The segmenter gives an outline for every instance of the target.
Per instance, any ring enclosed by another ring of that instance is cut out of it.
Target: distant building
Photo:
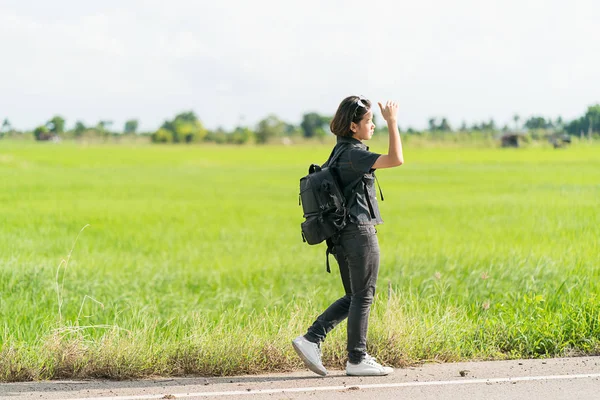
[[[504,134],[501,138],[501,146],[504,147],[513,147],[518,148],[520,145],[520,140],[523,135],[523,134],[513,132],[509,132]]]

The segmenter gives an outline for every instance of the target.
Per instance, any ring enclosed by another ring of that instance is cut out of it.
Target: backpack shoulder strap
[[[342,143],[340,144],[336,144],[332,150],[332,151],[326,163],[322,165],[328,167],[334,164],[341,155],[346,148],[348,147],[346,143]]]

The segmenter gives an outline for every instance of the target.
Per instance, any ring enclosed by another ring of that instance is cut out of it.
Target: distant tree
[[[138,120],[136,119],[126,120],[124,127],[124,133],[127,134],[135,134],[138,128]]]
[[[101,120],[97,123],[96,128],[101,131],[105,131],[109,130],[112,125],[113,125],[113,121],[109,120]]]
[[[560,131],[562,131],[564,128],[565,123],[564,122],[563,118],[560,116],[558,116],[555,121],[554,124],[555,128]]]
[[[189,122],[193,123],[199,120],[195,113],[192,111],[188,111],[176,115],[173,120],[166,120],[161,127],[161,128],[169,130],[173,132],[175,131],[175,124],[178,123]]]
[[[489,132],[493,132],[496,131],[496,124],[493,118],[489,118],[491,119],[487,122],[482,122],[481,125],[481,130]]]
[[[94,129],[95,133],[106,140],[111,135],[110,128],[113,124],[113,120],[99,120]]]
[[[12,127],[10,122],[9,122],[8,118],[5,118],[3,121],[1,129],[0,127],[0,132],[5,133],[12,131]]]
[[[547,129],[551,127],[551,124],[548,124],[548,123],[544,117],[538,116],[532,116],[524,123],[524,127],[529,130],[533,130],[535,129],[539,130],[543,129]]]
[[[166,129],[172,133],[172,141],[176,143],[184,142],[185,143],[197,142],[203,140],[206,136],[208,132],[193,111],[188,111],[176,115],[174,119],[170,121],[165,121],[161,127],[161,129]]]
[[[467,126],[466,121],[463,120],[461,124],[461,127],[458,129],[462,132],[464,132],[468,130]]]
[[[470,128],[471,131],[481,131],[482,129],[480,125],[476,123],[473,123]]]
[[[200,120],[194,112],[190,110],[190,111],[183,112],[176,115],[175,120],[178,121],[195,122]]]
[[[588,107],[585,117],[588,121],[589,126],[588,129],[592,132],[600,132],[600,104],[596,104],[596,105]]]
[[[430,131],[435,131],[437,129],[436,120],[435,118],[430,118],[428,121],[429,132]]]
[[[595,104],[597,105],[589,106],[584,116],[581,117],[570,122],[564,126],[566,132],[572,135],[578,135],[582,136],[587,134],[588,136],[592,133],[600,132],[600,104]]]
[[[43,125],[42,125],[35,128],[33,133],[36,140],[41,141],[43,141],[50,140],[54,135],[48,128],[47,126]]]
[[[83,134],[86,130],[86,128],[82,121],[78,121],[80,120],[76,121],[75,126],[73,131],[75,136],[78,137],[82,136]]]
[[[285,123],[279,119],[276,115],[271,114],[262,120],[258,123],[255,131],[257,143],[262,144],[267,143],[269,139],[283,135],[285,131]]]
[[[60,134],[64,132],[65,120],[60,116],[56,115],[51,119],[47,122],[46,126],[48,127],[49,131],[53,133],[54,134]]]
[[[452,129],[446,118],[444,117],[437,128],[438,130],[446,132],[451,132],[452,130]]]
[[[291,124],[291,123],[284,122],[285,126],[284,130],[284,134],[287,136],[304,136],[304,132],[301,127],[300,125]]]
[[[254,132],[247,127],[237,127],[231,135],[231,142],[234,144],[245,144],[253,142],[255,140],[255,136]]]
[[[183,142],[188,143],[197,142],[203,139],[206,135],[206,131],[200,121],[175,120],[174,125],[174,141],[179,142]]]
[[[172,132],[168,130],[163,128],[159,128],[158,130],[151,135],[151,141],[155,143],[171,143],[173,140],[173,136]]]
[[[208,132],[206,136],[204,138],[205,141],[211,141],[220,144],[232,143],[232,135],[229,134],[224,128],[219,126],[216,130]]]
[[[317,136],[324,136],[325,131],[323,126],[328,123],[328,118],[321,115],[315,112],[311,112],[303,115],[302,121],[300,125],[306,138],[311,138]]]
[[[513,116],[513,120],[515,124],[515,129],[518,130],[519,130],[519,128],[518,121],[520,120],[520,116],[518,114],[514,114]]]
[[[430,118],[428,121],[428,130],[432,132],[434,131],[438,131],[447,132],[452,131],[452,129],[448,121],[444,116],[440,121],[438,126],[437,119],[438,118]]]
[[[588,130],[588,123],[584,116],[574,120],[565,125],[565,131],[571,135],[581,135]]]

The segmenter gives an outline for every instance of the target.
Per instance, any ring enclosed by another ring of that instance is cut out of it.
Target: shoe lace
[[[381,367],[381,365],[377,362],[375,358],[367,354],[366,353],[364,360],[363,360],[364,362],[377,367]]]

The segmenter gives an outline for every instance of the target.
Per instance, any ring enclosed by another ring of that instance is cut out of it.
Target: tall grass
[[[0,381],[73,377],[122,378],[190,374],[217,375],[289,370],[302,367],[289,344],[332,301],[343,294],[338,275],[325,273],[324,247],[302,244],[299,228],[298,181],[311,162],[323,162],[331,149],[325,145],[246,147],[46,144],[0,141]],[[429,360],[443,361],[596,354],[600,346],[598,239],[600,235],[600,147],[582,143],[568,149],[405,148],[406,166],[378,172],[386,200],[380,204],[385,223],[378,227],[382,256],[378,291],[370,323],[369,352],[391,365],[403,366]],[[342,323],[324,343],[324,361],[331,368],[345,363],[345,327]],[[385,141],[372,142],[373,151],[385,151]]]

